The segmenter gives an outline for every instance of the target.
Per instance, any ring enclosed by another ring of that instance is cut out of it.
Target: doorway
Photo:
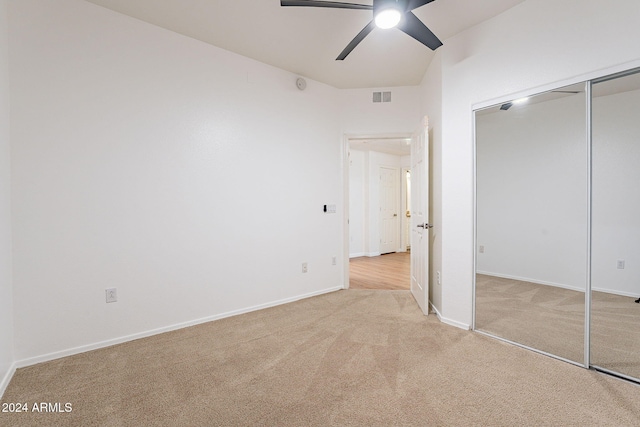
[[[411,135],[393,135],[391,136],[364,136],[347,138],[346,147],[348,170],[345,176],[347,182],[349,214],[348,223],[348,241],[344,248],[348,252],[349,265],[345,279],[351,289],[371,289],[406,290],[410,289],[410,259],[407,234],[409,218],[407,214],[410,201],[408,180],[411,156],[410,149]]]

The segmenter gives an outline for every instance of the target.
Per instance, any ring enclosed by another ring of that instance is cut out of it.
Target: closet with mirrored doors
[[[474,330],[584,367],[593,368],[640,383],[640,69],[628,71],[475,110],[475,231],[475,245]]]

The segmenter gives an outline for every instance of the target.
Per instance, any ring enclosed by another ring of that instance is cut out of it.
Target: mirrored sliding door
[[[635,302],[640,296],[640,74],[619,75],[595,81],[592,86],[592,262],[591,284],[592,289],[591,322],[591,365],[627,377],[640,379],[640,303]]]
[[[476,243],[475,329],[512,342],[580,364],[584,364],[585,300],[588,266],[587,238],[588,234],[587,159],[586,84],[578,84],[534,96],[526,99],[507,102],[475,112],[476,152]]]

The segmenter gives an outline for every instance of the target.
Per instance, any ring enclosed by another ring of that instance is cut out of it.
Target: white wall
[[[640,296],[640,147],[638,142],[640,133],[640,122],[637,117],[640,110],[640,91],[634,91],[593,98],[593,172],[592,285],[593,289],[636,297]],[[625,260],[625,269],[617,269],[617,260]]]
[[[418,128],[420,119],[420,97],[416,87],[393,87],[391,88],[372,88],[340,90],[340,115],[344,133],[351,135],[378,135],[403,133],[410,134]],[[372,103],[372,95],[373,91],[391,91],[393,100],[389,103]]]
[[[618,0],[607,2],[596,0],[528,0],[492,19],[445,41],[442,51],[442,232],[443,239],[442,260],[442,315],[458,322],[462,326],[470,325],[472,318],[473,250],[473,146],[472,109],[474,105],[510,98],[514,95],[539,92],[540,87],[574,82],[615,69],[635,65],[640,58],[640,26],[636,25],[640,18],[640,3],[635,0]]]
[[[23,0],[10,3],[12,119],[11,135],[13,176],[14,296],[16,358],[24,364],[87,349],[122,339],[342,287],[343,265],[331,266],[332,256],[342,259],[342,230],[341,131],[337,109],[338,90],[311,81],[303,93],[294,86],[297,76],[79,0]],[[117,287],[119,302],[105,304],[105,287]],[[323,204],[338,204],[338,215],[322,213]],[[308,262],[309,272],[302,275],[301,262]]]
[[[343,263],[331,267],[332,256],[342,259],[341,182],[341,139],[344,134],[398,134],[412,132],[419,120],[420,97],[414,88],[376,88],[392,91],[392,103],[372,104],[370,88],[340,91],[312,81],[303,93],[294,88],[294,75],[78,0],[27,0],[10,4],[11,66],[16,76],[12,83],[12,131],[14,267],[16,357],[22,365],[192,323],[338,288],[344,284]],[[119,302],[105,305],[104,289],[117,287]],[[322,214],[322,204],[337,203],[338,215]],[[300,263],[308,262],[310,272],[302,276]]]
[[[10,177],[9,108],[9,90],[8,59],[7,0],[0,0],[0,397],[10,377],[14,358],[13,321],[13,310],[11,252]]]
[[[528,105],[515,105],[507,111],[494,111],[488,114],[479,113],[476,118],[477,194],[477,246],[484,246],[484,253],[477,252],[477,270],[481,273],[585,291],[586,285],[587,259],[587,171],[586,101],[584,92],[560,99],[536,103],[533,97]]]

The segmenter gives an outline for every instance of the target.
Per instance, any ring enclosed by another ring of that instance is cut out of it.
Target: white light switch
[[[328,213],[336,213],[336,205],[334,204],[327,204],[329,205],[325,205],[325,212]]]

